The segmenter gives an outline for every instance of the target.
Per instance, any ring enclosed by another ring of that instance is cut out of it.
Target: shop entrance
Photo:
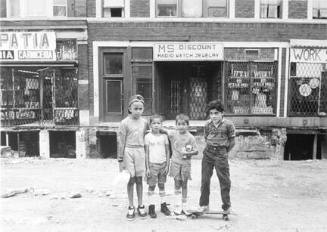
[[[165,116],[166,119],[174,119],[177,114],[182,113],[189,115],[192,120],[202,120],[206,119],[206,104],[210,101],[216,99],[222,99],[221,85],[222,83],[222,62],[158,62],[156,65],[157,85],[159,96],[158,109],[161,114]]]

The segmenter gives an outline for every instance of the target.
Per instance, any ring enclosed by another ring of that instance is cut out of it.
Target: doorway
[[[287,137],[287,141],[285,145],[284,158],[284,160],[304,160],[313,159],[314,157],[313,152],[314,154],[314,141],[316,135],[317,137],[317,144],[316,157],[317,159],[321,159],[321,146],[323,137],[322,135],[308,134],[288,134]]]
[[[206,106],[209,101],[216,99],[222,99],[222,62],[158,62],[156,65],[157,85],[159,96],[159,109],[156,109],[167,119],[174,119],[177,114],[183,113],[188,115],[193,120],[202,120],[206,119]]]

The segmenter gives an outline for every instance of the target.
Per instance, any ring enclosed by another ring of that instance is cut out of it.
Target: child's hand
[[[146,176],[149,177],[150,175],[150,170],[148,168],[146,171]]]
[[[123,162],[119,162],[119,172],[121,172],[125,169],[124,164]]]
[[[165,175],[168,174],[169,170],[169,165],[166,165],[165,170],[164,168],[164,173]]]
[[[191,159],[192,155],[191,153],[183,153],[183,159]]]

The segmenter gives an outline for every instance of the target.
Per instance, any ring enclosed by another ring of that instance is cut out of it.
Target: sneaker
[[[230,207],[225,210],[223,210],[223,214],[230,214],[231,210],[231,207]]]
[[[187,216],[191,216],[193,214],[191,213],[187,210],[183,209],[182,212],[183,215]]]
[[[199,212],[204,212],[202,213],[207,212],[209,211],[209,206],[199,206],[198,209]]]
[[[165,202],[161,204],[161,212],[167,216],[170,216],[171,214],[171,212],[167,206],[166,202]]]
[[[128,219],[132,219],[135,218],[135,208],[133,207],[128,207],[128,212],[126,216]]]
[[[149,205],[149,209],[148,213],[151,218],[157,218],[157,215],[155,211],[155,205]]]
[[[177,215],[182,215],[182,208],[177,206],[174,210],[174,212],[173,210],[174,215],[179,216]]]
[[[146,210],[145,212],[145,207],[143,204],[142,206],[138,206],[137,210],[139,215],[139,216],[144,217],[147,215]]]

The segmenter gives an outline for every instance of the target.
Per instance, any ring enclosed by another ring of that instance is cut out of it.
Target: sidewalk
[[[92,231],[146,231],[156,232],[167,231],[253,231],[320,232],[327,231],[327,204],[326,200],[327,192],[327,161],[304,161],[292,162],[234,160],[230,160],[232,184],[232,210],[237,215],[231,215],[228,222],[222,220],[219,214],[197,219],[189,219],[182,221],[167,217],[158,212],[158,219],[147,218],[143,219],[138,217],[133,221],[126,221],[127,198],[123,192],[126,186],[122,184],[115,192],[113,184],[118,172],[117,160],[103,159],[74,160],[70,159],[56,159],[42,160],[29,158],[11,159],[1,158],[1,194],[14,190],[28,189],[27,192],[8,198],[1,198],[1,231],[48,231]],[[200,178],[201,160],[193,160],[192,175],[193,179],[190,183],[189,194],[190,207],[197,207],[200,191]],[[216,210],[221,206],[217,177],[212,177],[211,208]],[[173,192],[173,180],[168,177],[167,190],[168,194]],[[145,204],[147,187],[144,183],[144,190]],[[70,198],[77,194],[81,194],[81,198]]]

